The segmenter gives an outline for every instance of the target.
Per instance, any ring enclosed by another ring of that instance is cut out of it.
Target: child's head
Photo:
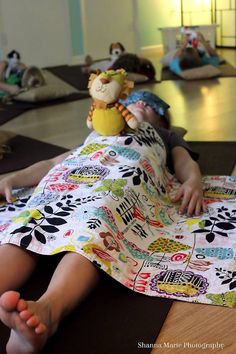
[[[130,112],[134,114],[139,122],[146,121],[154,125],[158,125],[169,129],[170,122],[169,121],[169,116],[167,111],[170,106],[165,102],[158,97],[158,96],[151,92],[142,90],[138,90],[133,92],[128,96],[126,100],[121,100],[121,103],[127,107]]]
[[[194,68],[201,66],[201,60],[198,51],[194,48],[190,47],[186,47],[188,48],[183,49],[179,57],[180,61],[179,62],[180,68],[183,70]]]

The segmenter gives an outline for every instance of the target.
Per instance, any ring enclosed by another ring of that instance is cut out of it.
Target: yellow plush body
[[[133,86],[132,82],[126,80],[126,73],[122,68],[117,70],[110,70],[97,74],[92,74],[90,77],[89,86],[90,90],[89,91],[93,99],[93,103],[90,110],[87,120],[87,126],[91,129],[93,129],[101,135],[108,136],[112,136],[117,135],[123,131],[127,123],[132,129],[136,129],[138,125],[136,118],[119,102],[119,98],[126,98]]]
[[[93,128],[101,135],[109,136],[110,135],[116,135],[120,133],[125,127],[126,124],[124,119],[121,114],[117,109],[116,107],[111,107],[113,108],[99,109],[95,108],[93,112]]]

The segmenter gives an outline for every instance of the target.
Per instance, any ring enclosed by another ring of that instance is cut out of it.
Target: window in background
[[[216,32],[216,42],[218,46],[229,47],[236,47],[236,0],[214,0],[214,13],[215,21],[219,26]]]

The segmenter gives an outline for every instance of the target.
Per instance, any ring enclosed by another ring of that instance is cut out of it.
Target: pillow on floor
[[[216,77],[221,75],[221,71],[216,67],[211,65],[204,65],[196,68],[188,69],[182,71],[178,74],[182,79],[187,80],[191,80],[204,79]]]
[[[78,93],[78,90],[73,87],[54,75],[50,72],[46,70],[43,71],[46,83],[45,85],[39,87],[31,88],[18,94],[18,95],[14,97],[14,100],[20,101],[33,102],[33,103],[47,101],[61,98],[70,95],[74,93]]]

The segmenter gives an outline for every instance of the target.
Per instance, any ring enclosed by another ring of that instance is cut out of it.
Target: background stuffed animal
[[[185,27],[181,28],[180,32],[184,34],[188,41],[188,45],[191,47],[196,48],[198,47],[198,37],[197,32],[188,27]]]
[[[20,61],[20,53],[15,50],[11,50],[13,51],[9,52],[7,56],[8,64],[5,74],[5,79],[7,80],[10,76],[12,73],[17,74],[18,74]]]
[[[119,42],[114,42],[116,43],[111,43],[109,48],[109,52],[112,64],[123,54],[124,54],[125,50],[124,46]]]
[[[93,129],[101,135],[110,136],[116,135],[123,131],[127,122],[129,128],[136,129],[138,126],[138,122],[131,112],[119,102],[119,98],[125,99],[130,92],[133,86],[133,82],[126,80],[127,73],[123,68],[118,70],[108,70],[104,72],[90,75],[88,87],[89,87],[89,92],[93,99],[93,103],[90,109],[87,119],[87,126],[91,129]]]
[[[124,46],[119,42],[115,42],[110,44],[109,49],[110,58],[104,60],[94,61],[90,55],[86,55],[85,62],[88,67],[83,70],[85,72],[94,72],[98,70],[104,71],[110,69],[115,61],[123,54],[124,54],[125,50]]]

